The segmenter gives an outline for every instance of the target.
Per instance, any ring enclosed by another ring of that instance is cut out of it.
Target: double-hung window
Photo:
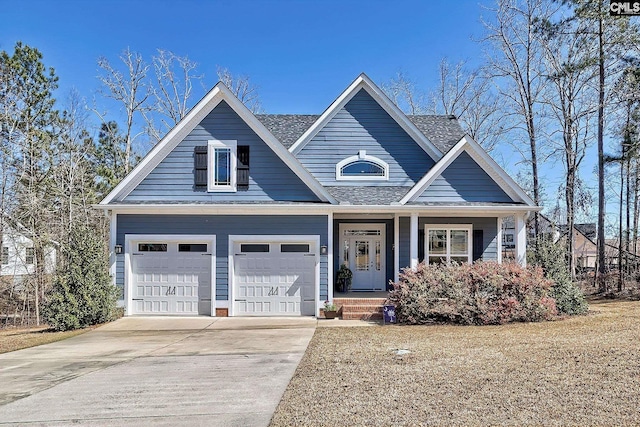
[[[237,142],[233,140],[219,141],[221,140],[210,140],[208,143],[208,191],[214,192],[218,191],[223,192],[235,192],[237,188],[236,183],[237,155]]]
[[[425,259],[430,264],[448,263],[452,261],[459,263],[467,262],[472,263],[472,225],[461,224],[450,225],[446,224],[425,225]]]

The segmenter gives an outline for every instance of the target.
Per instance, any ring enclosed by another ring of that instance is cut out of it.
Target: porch
[[[473,262],[477,260],[487,260],[502,261],[502,218],[504,214],[500,212],[485,212],[462,216],[436,214],[424,213],[383,214],[377,213],[349,214],[334,214],[331,223],[333,230],[329,233],[332,238],[330,258],[332,266],[329,270],[329,300],[333,300],[341,309],[342,319],[368,319],[381,318],[382,306],[393,283],[398,281],[401,270],[408,267],[413,268],[426,259],[431,263],[450,262]],[[525,227],[524,214],[516,217],[516,255],[519,262],[525,263]],[[345,292],[339,270],[343,266],[348,268],[352,286]]]

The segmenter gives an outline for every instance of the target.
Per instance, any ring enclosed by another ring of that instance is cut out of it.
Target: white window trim
[[[450,253],[451,246],[450,241],[450,231],[463,230],[468,231],[469,235],[467,246],[468,257],[468,263],[473,263],[473,228],[472,224],[425,224],[425,233],[424,246],[425,262],[429,265],[429,230],[447,230],[447,250],[446,254],[434,254],[434,256],[446,256],[448,262],[450,262],[451,256],[460,257],[465,255],[458,255]]]
[[[237,140],[208,140],[207,166],[208,186],[208,192],[237,192],[237,187],[236,183],[237,175]],[[229,148],[231,153],[230,166],[230,185],[215,185],[215,178],[216,167],[215,156],[215,148]]]
[[[336,164],[336,181],[388,181],[389,177],[389,165],[382,160],[374,156],[367,155],[365,150],[360,150],[358,155],[347,157]],[[383,176],[342,176],[341,170],[344,166],[357,161],[367,161],[375,164],[383,168],[384,174]]]

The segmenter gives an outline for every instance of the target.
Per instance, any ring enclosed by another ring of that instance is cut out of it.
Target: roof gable
[[[316,134],[296,155],[299,161],[325,186],[402,186],[411,187],[436,163],[413,139],[379,104],[366,90],[360,89]],[[384,166],[386,172],[383,179],[361,179],[355,176],[351,179],[339,176],[340,167],[353,160],[366,159]]]
[[[158,142],[134,169],[101,201],[99,205],[106,205],[113,202],[121,201],[130,193],[153,171],[198,124],[217,106],[224,100],[231,108],[310,189],[321,200],[336,203],[335,199],[312,176],[286,149],[252,113],[229,90],[223,83],[219,83],[201,99],[177,125],[168,132],[162,140]]]
[[[363,73],[327,108],[327,109],[318,119],[288,150],[297,155],[308,142],[312,140],[317,133],[357,94],[361,90],[365,90],[402,128],[433,160],[437,160],[442,157],[442,153],[390,99]]]
[[[480,179],[485,188],[476,191],[494,190],[492,197],[485,197],[481,194],[470,196],[479,200],[466,200],[473,201],[507,203],[520,203],[530,206],[535,206],[534,202],[510,176],[469,136],[465,135],[403,198],[400,203],[417,202],[434,183],[439,183],[457,180],[458,192],[463,191],[466,196],[468,190],[459,187],[465,185],[464,177],[459,177],[460,173],[455,169],[470,168],[476,173],[475,179]],[[455,161],[457,163],[450,172],[445,172]],[[497,200],[488,200],[493,198]]]
[[[124,198],[123,202],[142,202],[146,201],[167,202],[197,202],[206,203],[229,202],[247,203],[260,202],[268,203],[285,201],[294,202],[320,202],[318,198],[305,184],[232,109],[224,99],[211,112]],[[205,146],[209,140],[234,141],[238,147],[245,147],[250,156],[249,183],[248,187],[232,192],[210,192],[194,189],[194,154],[196,147]]]

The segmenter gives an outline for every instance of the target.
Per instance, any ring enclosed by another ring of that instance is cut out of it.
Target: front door
[[[371,291],[384,290],[386,277],[385,260],[385,224],[341,224],[340,229],[342,248],[340,252],[340,264],[346,264],[353,273],[351,291]]]

